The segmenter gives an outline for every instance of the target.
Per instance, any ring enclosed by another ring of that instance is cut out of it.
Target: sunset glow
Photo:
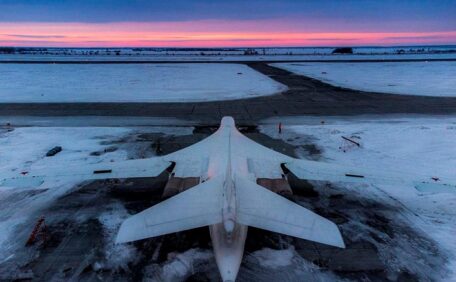
[[[296,31],[290,32],[276,31],[272,30],[268,32],[249,30],[242,32],[232,30],[216,31],[227,24],[223,22],[168,23],[123,23],[101,24],[63,23],[8,23],[0,25],[0,45],[7,46],[30,46],[83,47],[95,46],[100,47],[142,47],[146,46],[157,47],[225,47],[264,46],[333,46],[356,45],[390,45],[423,44],[443,44],[449,40],[456,42],[456,31],[444,32],[302,32]],[[208,25],[206,31],[202,28],[204,24]],[[242,23],[232,23],[239,27]]]
[[[409,1],[294,1],[290,0],[278,1],[269,0],[257,1],[210,1],[206,0],[184,1],[179,0],[165,1],[122,1],[118,0],[106,1],[53,1],[49,0],[35,1],[18,0],[0,2],[0,46],[85,47],[199,47],[322,46],[405,45],[456,44],[456,4],[450,0],[413,2]]]

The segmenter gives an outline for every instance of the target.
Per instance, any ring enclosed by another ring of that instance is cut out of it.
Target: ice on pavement
[[[226,100],[267,95],[271,95],[286,90],[285,86],[257,72],[245,65],[237,64],[98,64],[92,65],[72,64],[3,64],[0,67],[0,102],[23,102],[30,103],[61,102],[174,102]]]
[[[456,97],[456,62],[388,62],[386,63],[285,63],[271,64],[274,66],[279,67],[298,74],[307,76],[324,81],[333,85],[359,90],[398,94],[418,95],[429,96],[441,96]]]
[[[435,177],[446,176],[454,179],[456,172],[456,117],[374,118],[365,117],[355,118],[276,118],[267,120],[260,130],[276,138],[282,138],[297,145],[304,140],[311,140],[321,151],[323,157],[320,161],[372,170],[388,168],[403,171],[412,171],[424,174],[430,171],[436,173]],[[368,187],[360,185],[349,185],[349,193],[356,193],[378,200],[384,197],[383,201],[393,201],[393,205],[402,205],[408,212],[397,217],[406,217],[413,227],[426,236],[430,236],[437,244],[445,250],[450,258],[447,267],[453,273],[451,279],[456,279],[456,256],[454,252],[456,246],[456,191],[440,190],[419,191],[411,185],[397,184],[399,185],[372,185]],[[361,144],[361,148],[350,144],[341,138],[343,136],[351,138]],[[276,125],[280,120],[283,125],[282,135],[278,133]]]

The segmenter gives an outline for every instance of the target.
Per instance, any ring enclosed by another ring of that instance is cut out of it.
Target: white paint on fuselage
[[[225,140],[226,144],[222,144],[226,149],[225,158],[212,158],[209,167],[219,167],[213,171],[225,173],[224,177],[223,192],[223,202],[222,213],[223,223],[209,226],[210,233],[213,246],[214,253],[219,270],[223,281],[233,281],[235,280],[241,264],[248,227],[247,226],[236,223],[236,189],[234,179],[233,170],[231,138],[232,134],[235,130],[234,120],[228,116],[222,119],[220,131],[221,140]],[[223,162],[226,166],[226,169],[220,169]],[[245,157],[243,162],[247,163]],[[236,158],[237,162],[240,159]]]

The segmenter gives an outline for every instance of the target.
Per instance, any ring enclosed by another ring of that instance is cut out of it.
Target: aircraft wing
[[[279,195],[268,190],[245,178],[236,177],[236,196],[238,200],[237,221],[242,224],[279,233],[338,247],[344,248],[345,246],[341,235],[337,226],[332,222]]]
[[[423,184],[430,184],[434,187],[441,186],[453,187],[456,190],[456,179],[436,178],[435,175],[425,175],[412,173],[408,172],[408,173],[398,170],[379,169],[371,170],[361,167],[354,167],[338,165],[329,163],[298,159],[293,160],[293,161],[285,163],[286,168],[288,169],[299,178],[310,180],[337,182],[373,183],[374,184],[396,184],[400,183],[407,184],[412,184],[417,187]]]
[[[222,204],[222,193],[223,181],[219,178],[214,178],[198,185],[164,201],[129,218],[122,223],[116,239],[117,243],[129,242],[162,235],[219,223],[222,221],[222,214],[221,210]]]
[[[225,149],[223,145],[224,140],[221,138],[222,132],[218,131],[208,137],[196,143],[167,155],[162,158],[168,161],[176,164],[173,170],[173,176],[182,178],[191,177],[207,177],[207,171],[211,154],[217,153]]]
[[[183,149],[170,154],[163,158],[176,164],[173,171],[175,177],[205,177],[208,170],[216,170],[220,168],[208,168],[209,160],[213,156],[225,151],[233,154],[232,159],[238,168],[253,174],[257,178],[281,178],[283,173],[281,169],[281,164],[292,160],[292,158],[261,145],[248,138],[235,129],[234,124],[228,125],[229,129],[225,130],[222,119],[222,125],[215,133],[201,141]],[[235,150],[230,149],[233,146]]]
[[[234,152],[233,160],[235,163],[238,158],[241,162],[236,164],[238,167],[251,173],[256,178],[282,178],[283,171],[280,164],[292,161],[293,158],[266,147],[248,138],[237,131],[234,131],[232,137],[232,141],[236,148]],[[247,159],[246,167],[242,168],[243,163],[241,161]]]
[[[171,165],[171,163],[160,158],[150,158],[146,159],[141,159],[85,165],[81,166],[67,166],[63,164],[57,167],[51,167],[23,172],[17,171],[8,173],[8,175],[3,175],[0,179],[0,186],[14,186],[18,187],[31,186],[39,186],[46,180],[80,181],[101,179],[124,178],[154,177],[158,175]]]

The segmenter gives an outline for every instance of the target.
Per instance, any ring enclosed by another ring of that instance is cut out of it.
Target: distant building
[[[335,48],[332,52],[332,54],[353,54],[353,49],[350,47],[342,47],[340,48]]]

